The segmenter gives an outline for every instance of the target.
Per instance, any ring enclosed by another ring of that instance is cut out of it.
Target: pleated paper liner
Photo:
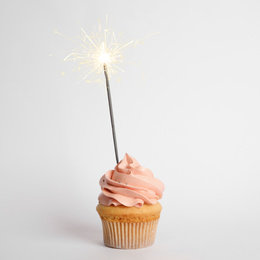
[[[134,223],[114,222],[102,220],[103,230],[103,234],[104,244],[109,247],[124,249],[134,249],[146,247],[150,246],[154,243],[158,222],[159,219],[153,221],[145,222]]]

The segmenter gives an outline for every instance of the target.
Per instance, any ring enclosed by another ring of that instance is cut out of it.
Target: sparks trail
[[[106,70],[109,78],[114,75],[119,71],[124,72],[120,65],[124,62],[122,52],[125,49],[131,46],[134,47],[139,41],[130,41],[124,44],[120,43],[120,37],[115,34],[111,29],[108,29],[107,22],[104,30],[100,24],[97,30],[88,35],[85,30],[81,27],[81,37],[79,38],[79,42],[72,39],[71,40],[77,44],[77,48],[70,53],[67,57],[65,57],[64,61],[72,61],[76,62],[78,66],[77,69],[83,72],[82,80],[89,78],[88,82],[93,82],[102,81],[103,77],[99,76],[104,72],[104,64],[106,64]],[[64,35],[60,33],[56,32],[58,34],[66,38],[69,38]]]

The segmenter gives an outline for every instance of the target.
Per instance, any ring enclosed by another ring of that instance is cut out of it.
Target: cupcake
[[[104,244],[109,247],[127,249],[135,249],[149,246],[154,243],[157,227],[162,207],[158,201],[162,196],[164,189],[164,184],[159,180],[153,177],[153,173],[148,169],[142,166],[132,157],[125,153],[123,160],[118,163],[114,170],[111,170],[102,176],[99,183],[102,191],[98,198],[99,203],[96,209],[101,219],[103,228],[103,236]]]

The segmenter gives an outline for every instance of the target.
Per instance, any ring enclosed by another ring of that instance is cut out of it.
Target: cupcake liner
[[[103,228],[103,234],[104,244],[109,247],[124,249],[135,249],[140,248],[147,247],[153,244],[155,239],[156,232],[159,219],[154,220],[145,222],[138,222],[132,223],[122,222],[108,221],[104,219],[101,219]]]

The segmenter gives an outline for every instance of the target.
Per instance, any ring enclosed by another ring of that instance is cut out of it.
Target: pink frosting
[[[101,187],[102,191],[98,199],[100,204],[102,204],[106,206],[115,205],[115,206],[122,205],[129,207],[133,207],[134,206],[140,208],[144,204],[156,204],[157,202],[162,196],[164,189],[164,184],[159,180],[153,177],[153,173],[148,169],[139,165],[139,163],[132,157],[125,153],[123,160],[116,166],[114,170],[110,170],[102,176],[99,183]]]

